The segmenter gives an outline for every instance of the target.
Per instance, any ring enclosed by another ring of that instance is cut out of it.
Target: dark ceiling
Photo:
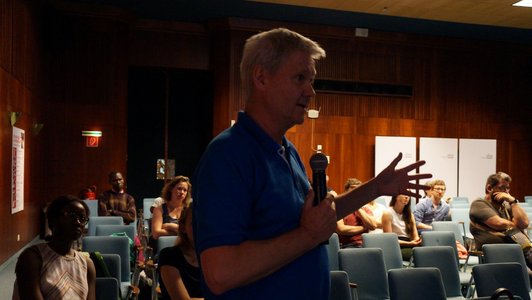
[[[205,22],[210,20],[228,17],[234,17],[305,23],[347,27],[359,27],[387,31],[394,31],[455,37],[470,38],[532,44],[532,30],[515,28],[457,23],[427,20],[342,11],[337,10],[313,8],[235,0],[64,0],[68,2],[78,2],[101,5],[114,6],[129,10],[136,16],[143,19],[169,20],[191,22]]]

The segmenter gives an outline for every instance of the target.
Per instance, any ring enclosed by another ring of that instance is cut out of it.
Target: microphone
[[[319,204],[325,197],[327,193],[326,176],[325,171],[328,165],[328,159],[322,152],[317,152],[311,156],[310,161],[310,166],[312,170],[312,187],[314,191],[314,196],[313,205],[315,206]]]

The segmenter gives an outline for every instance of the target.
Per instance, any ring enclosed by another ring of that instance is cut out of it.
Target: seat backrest
[[[118,299],[119,295],[118,291],[119,287],[119,283],[117,279],[110,277],[99,277],[101,278],[96,278],[95,287],[96,296],[96,300],[101,300]]]
[[[328,255],[329,261],[329,268],[331,271],[334,270],[339,270],[338,257],[338,252],[340,248],[338,233],[333,233],[330,237],[326,248],[327,248]]]
[[[474,266],[472,270],[477,294],[480,297],[490,296],[499,288],[503,287],[509,289],[512,293],[512,294],[520,297],[525,300],[530,300],[530,295],[524,279],[522,276],[514,276],[522,271],[519,263],[515,262],[507,262],[505,263],[487,263]]]
[[[148,220],[152,218],[152,214],[150,210],[151,207],[154,202],[155,198],[144,198],[143,201],[143,214],[144,220]]]
[[[457,265],[459,264],[459,260],[457,248],[456,244],[455,235],[452,231],[423,231],[421,234],[422,242],[422,246],[449,246],[453,248],[455,255],[455,260]]]
[[[432,229],[435,231],[450,231],[454,233],[455,237],[455,239],[465,246],[464,241],[464,234],[462,231],[462,226],[459,222],[455,221],[434,221],[432,224]]]
[[[394,269],[388,271],[388,275],[390,294],[390,299],[395,300],[446,300],[446,296],[441,274],[437,268],[427,267]]]
[[[87,235],[92,236],[96,234],[96,226],[101,225],[124,225],[124,222],[122,217],[118,216],[97,216],[95,217],[90,217],[88,225],[88,231]]]
[[[456,208],[451,208],[451,220],[454,221],[462,222],[464,226],[464,235],[471,237],[470,230],[470,228],[469,207],[454,207]]]
[[[452,197],[451,202],[452,203],[462,203],[469,204],[469,198],[465,196],[454,196],[456,197]]]
[[[449,246],[426,246],[422,247],[417,247],[413,248],[414,267],[434,267],[439,269],[442,277],[447,297],[457,297],[462,296],[460,279],[458,266],[454,263],[455,261],[454,250]]]
[[[96,217],[98,216],[98,200],[91,200],[86,199],[82,200],[88,205],[90,211],[89,218]]]
[[[111,276],[111,277],[116,278],[119,282],[122,278],[121,265],[120,261],[120,257],[118,254],[110,253],[101,254],[105,267]],[[96,277],[107,277],[103,269],[104,267],[99,265],[99,262],[93,259],[94,265],[96,269]]]
[[[398,268],[402,268],[403,264],[401,251],[397,234],[393,233],[365,233],[362,234],[363,246],[365,248],[380,248],[383,252],[386,269],[387,270]]]
[[[174,246],[178,237],[179,236],[160,236],[157,240],[157,254],[159,254],[162,249],[168,247]]]
[[[348,274],[344,271],[335,270],[330,272],[330,289],[329,300],[352,300],[351,290],[350,290]]]
[[[527,288],[530,292],[530,282],[526,263],[523,252],[519,244],[483,244],[482,249],[485,263],[491,263],[514,262],[519,263],[521,266],[523,277],[524,278],[527,285]]]
[[[83,251],[90,252],[98,251],[103,254],[117,254],[120,256],[121,272],[121,282],[130,282],[130,257],[129,238],[125,236],[85,236],[82,240],[82,247]]]
[[[384,261],[383,250],[379,248],[346,248],[339,250],[338,254],[340,270],[346,271],[349,277],[350,282],[357,284],[357,299],[361,300],[384,299],[389,299],[387,272]]]
[[[115,233],[126,233],[126,234],[133,242],[135,239],[136,233],[136,229],[134,226],[130,225],[97,225],[96,227],[95,236],[108,236]]]

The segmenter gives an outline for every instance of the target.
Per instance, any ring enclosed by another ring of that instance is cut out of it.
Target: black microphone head
[[[311,156],[309,163],[311,168],[313,172],[320,171],[325,171],[328,165],[328,160],[326,156],[322,153],[321,152],[317,152]]]

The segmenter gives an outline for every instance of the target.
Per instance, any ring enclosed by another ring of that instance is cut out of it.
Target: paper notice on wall
[[[25,131],[19,128],[13,127],[12,154],[12,173],[11,196],[11,214],[24,210],[24,159],[25,137]]]

